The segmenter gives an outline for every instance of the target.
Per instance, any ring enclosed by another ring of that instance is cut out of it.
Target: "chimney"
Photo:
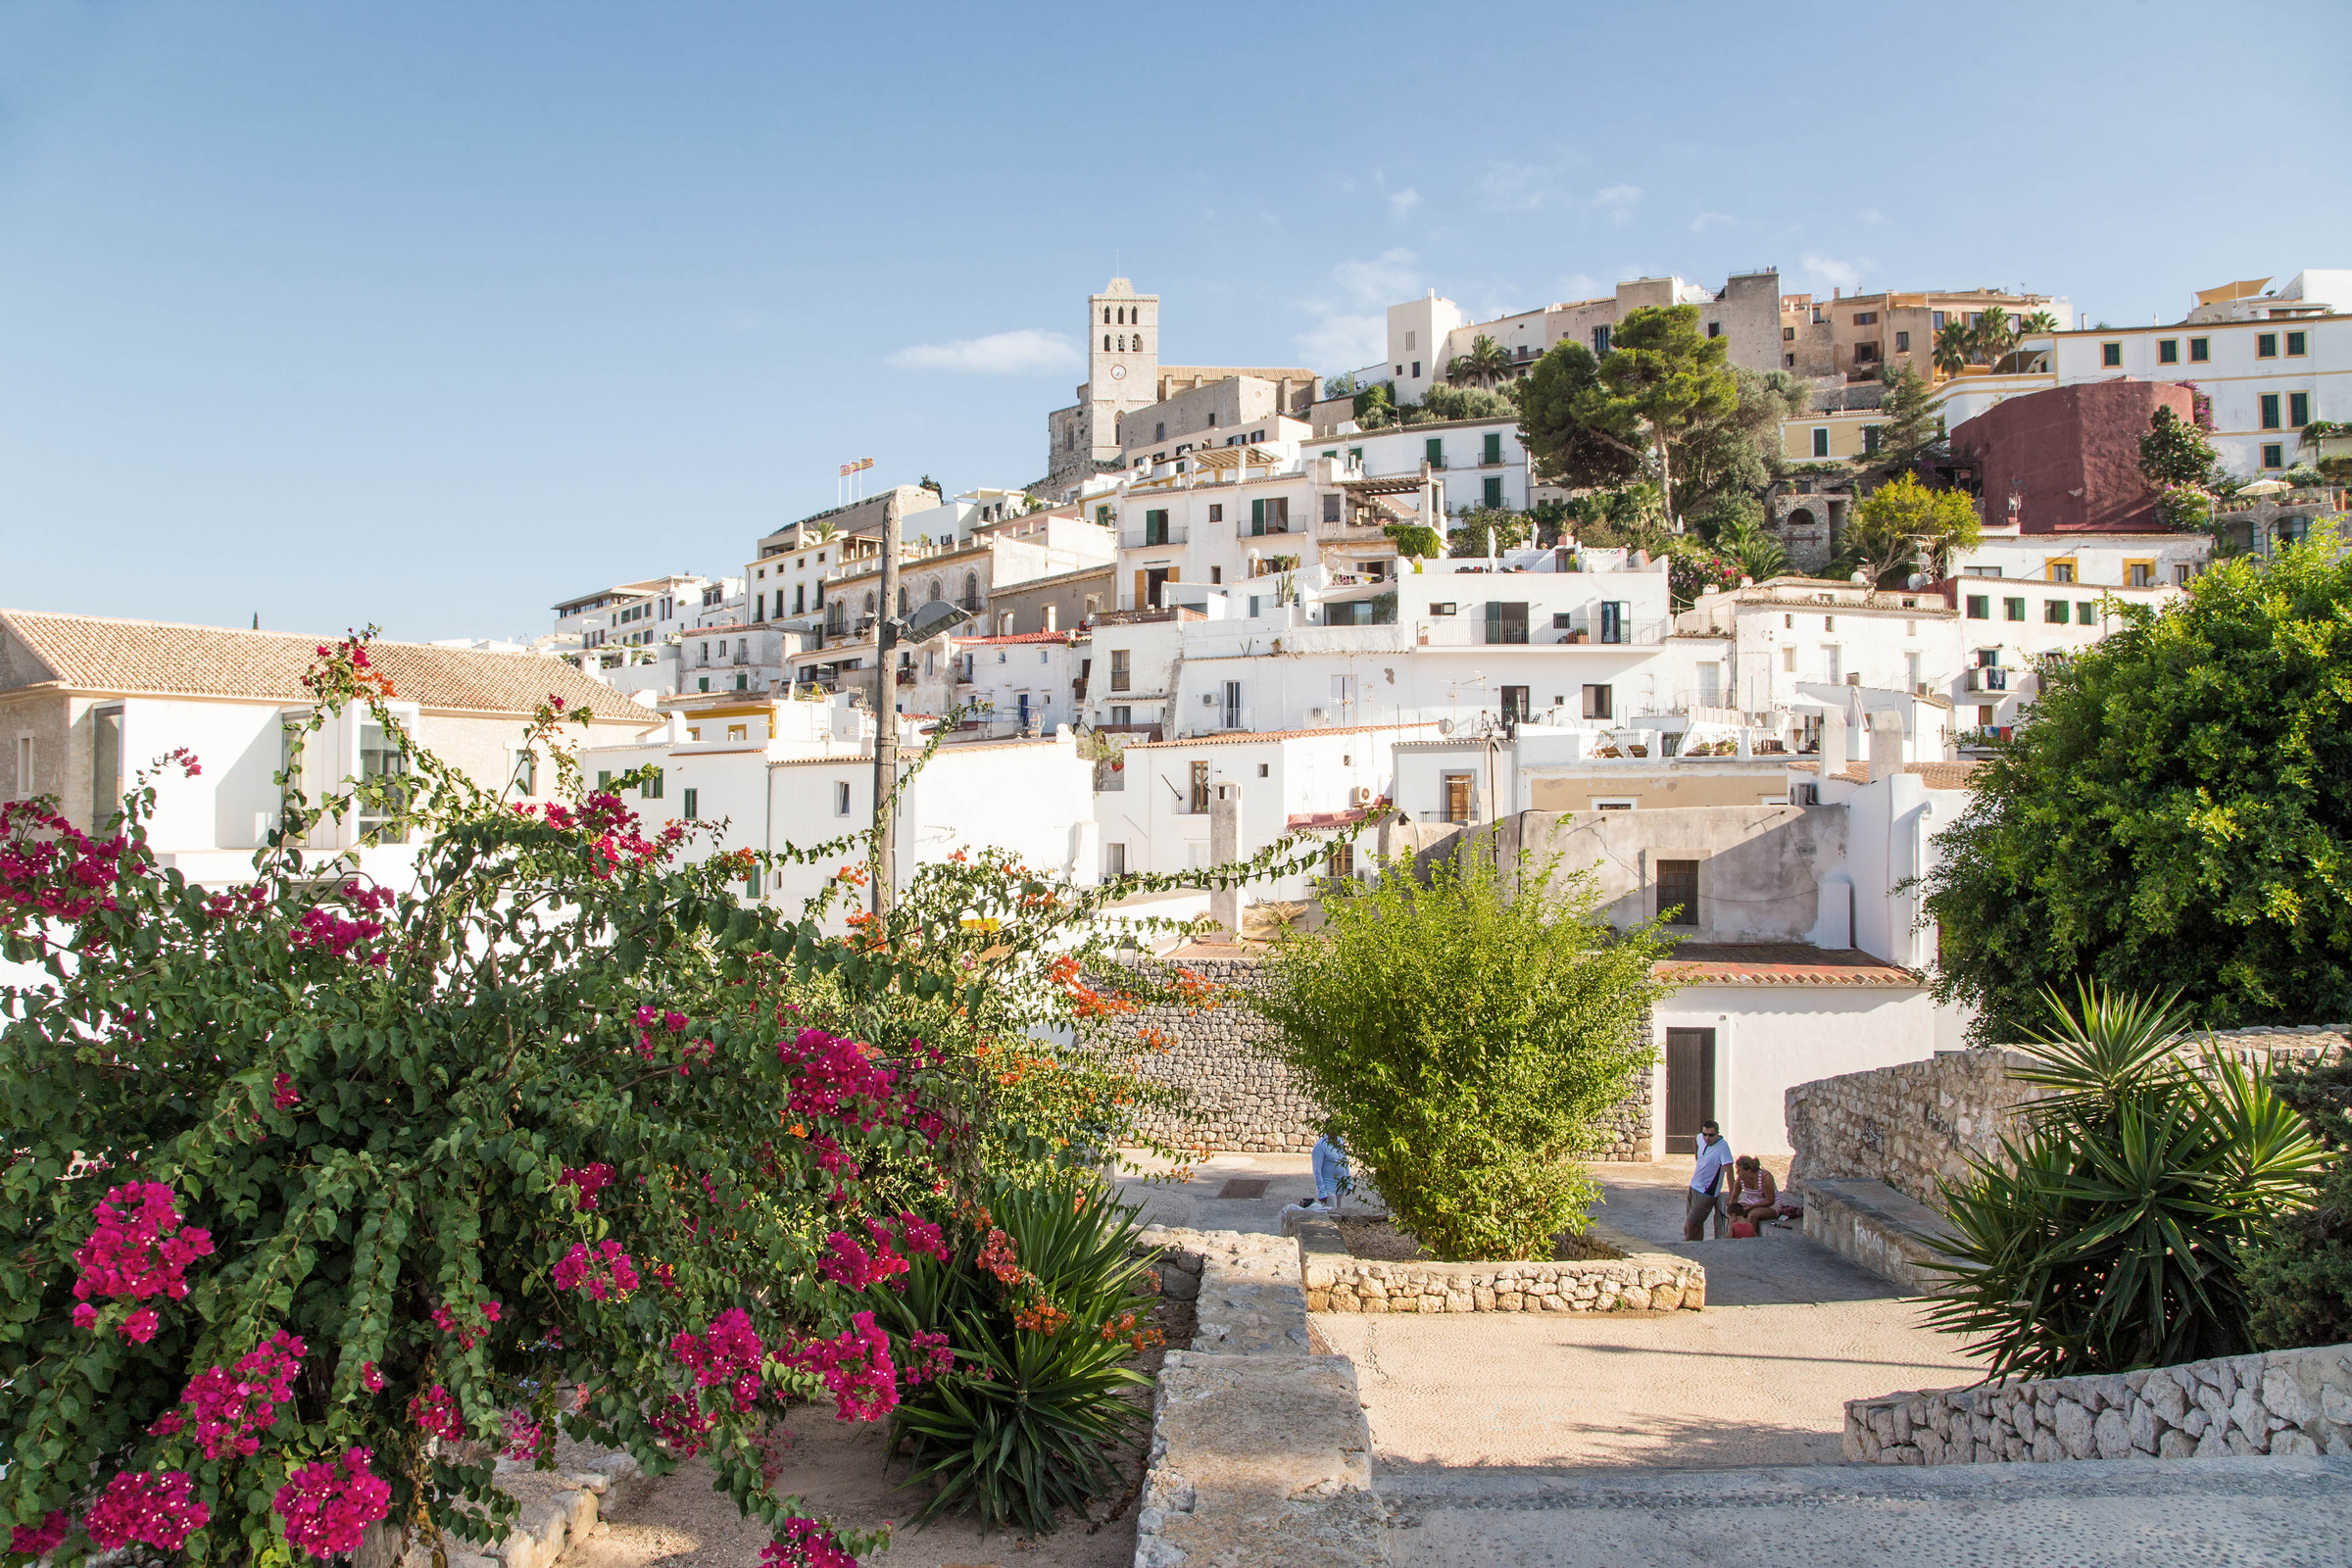
[[[1902,716],[1898,710],[1879,710],[1867,713],[1869,732],[1869,775],[1873,784],[1901,771],[1903,766]]]
[[[1043,614],[1043,630],[1050,632],[1056,630],[1057,607],[1049,602],[1044,608]]]
[[[1842,708],[1833,708],[1824,711],[1820,736],[1820,777],[1825,782],[1841,774],[1848,760],[1846,715]]]

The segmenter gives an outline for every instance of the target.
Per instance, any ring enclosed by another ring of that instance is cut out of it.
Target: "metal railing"
[[[1189,538],[1189,524],[1173,523],[1157,527],[1146,525],[1123,529],[1120,536],[1121,548],[1135,549],[1186,544]]]

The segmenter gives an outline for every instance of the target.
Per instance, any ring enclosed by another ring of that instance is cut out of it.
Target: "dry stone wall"
[[[1844,1446],[1848,1461],[1923,1465],[2232,1455],[2352,1455],[2352,1345],[2257,1353],[2120,1374],[2001,1383],[1979,1388],[1903,1394],[1847,1402]]]
[[[1348,1253],[1337,1226],[1327,1219],[1306,1219],[1298,1226],[1298,1262],[1308,1310],[1349,1313],[1595,1312],[1704,1309],[1705,1277],[1702,1265],[1669,1254],[1647,1250],[1630,1237],[1600,1225],[1591,1226],[1576,1250],[1586,1255],[1571,1260],[1482,1262],[1390,1261],[1358,1259]]]
[[[1307,1152],[1316,1141],[1322,1112],[1260,1044],[1272,1031],[1240,995],[1229,995],[1214,1007],[1153,1006],[1106,1025],[1112,1036],[1138,1042],[1144,1077],[1183,1092],[1184,1103],[1167,1109],[1148,1108],[1140,1119],[1145,1134],[1177,1147],[1246,1152]],[[1613,1161],[1649,1159],[1651,1137],[1651,1074],[1641,1073],[1627,1099],[1600,1119],[1595,1157]],[[1247,994],[1262,983],[1263,964],[1255,958],[1184,959],[1184,965],[1224,992]],[[1140,1049],[1140,1031],[1149,1028],[1171,1043],[1164,1053]]]
[[[1970,1156],[1991,1156],[2002,1134],[2011,1132],[2015,1109],[2045,1094],[2009,1076],[2024,1058],[1998,1049],[1939,1053],[1934,1058],[1795,1085],[1785,1096],[1786,1125],[1792,1152],[1792,1184],[1801,1187],[1808,1180],[1879,1180],[1924,1204],[1939,1204],[1936,1177],[1957,1181],[1966,1176]],[[2348,1046],[2346,1025],[2224,1031],[2196,1038],[2190,1049],[2218,1048],[2248,1061],[2277,1060],[2341,1052]]]

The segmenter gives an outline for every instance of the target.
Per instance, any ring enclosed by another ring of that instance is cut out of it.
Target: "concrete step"
[[[1388,1516],[1387,1551],[1394,1568],[1907,1568],[1920,1563],[2045,1568],[2340,1568],[2352,1554],[2352,1458],[2230,1458],[1915,1468],[1827,1465],[1723,1470],[1383,1470],[1372,1483]]]

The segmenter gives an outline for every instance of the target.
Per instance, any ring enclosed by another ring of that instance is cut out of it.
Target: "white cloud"
[[[1561,278],[1558,283],[1559,299],[1565,302],[1572,302],[1595,298],[1611,291],[1601,281],[1591,274],[1580,272]]]
[[[1883,213],[1874,208],[1864,208],[1858,216],[1865,224],[1878,224],[1885,220]]]
[[[1391,193],[1387,196],[1393,219],[1402,220],[1412,209],[1420,204],[1422,199],[1416,188],[1408,187],[1402,190]]]
[[[890,356],[889,364],[903,368],[987,374],[1036,374],[1082,368],[1083,357],[1074,342],[1060,333],[1026,327],[974,339],[909,346]]]
[[[1804,272],[1818,284],[1827,284],[1850,290],[1858,285],[1860,274],[1855,265],[1812,251],[1805,251],[1801,258]]]
[[[1712,224],[1735,224],[1739,221],[1734,215],[1711,212],[1702,212],[1693,219],[1690,226],[1693,233],[1703,233]]]
[[[1594,209],[1607,212],[1613,223],[1622,226],[1633,221],[1633,210],[1642,201],[1644,193],[1640,187],[1629,184],[1619,184],[1603,189],[1595,194],[1591,204]]]
[[[1386,353],[1386,316],[1358,315],[1328,315],[1309,330],[1296,334],[1292,340],[1308,365],[1336,371],[1356,368],[1381,361]]]
[[[1422,277],[1414,264],[1418,260],[1413,252],[1394,247],[1371,260],[1348,260],[1333,268],[1331,275],[1358,306],[1389,305],[1419,291]]]
[[[1477,193],[1487,207],[1502,211],[1531,211],[1542,207],[1553,197],[1549,188],[1550,171],[1539,167],[1497,162],[1491,165],[1476,184]]]

